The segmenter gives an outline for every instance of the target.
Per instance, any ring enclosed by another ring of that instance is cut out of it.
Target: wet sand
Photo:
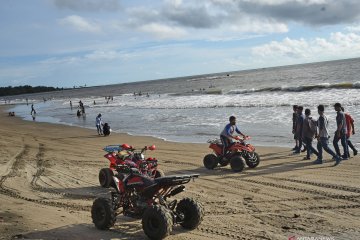
[[[113,134],[109,137],[99,137],[96,133],[96,129],[92,130],[61,125],[24,121],[16,117],[8,117],[4,107],[0,107],[0,209],[0,239],[22,238],[37,239],[146,239],[141,226],[141,221],[118,215],[116,225],[109,231],[98,231],[91,222],[90,211],[92,202],[97,196],[109,194],[98,186],[98,173],[101,168],[108,166],[108,160],[102,156],[106,153],[101,149],[109,144],[127,143],[138,148],[148,145],[155,144],[158,149],[152,152],[148,151],[146,155],[158,158],[160,166],[166,175],[186,173],[201,173],[200,178],[186,185],[187,191],[175,198],[192,197],[204,204],[205,212],[204,222],[194,231],[185,231],[179,226],[174,227],[173,234],[166,239],[287,239],[291,237],[329,236],[335,239],[360,239],[360,157],[356,156],[334,168],[330,155],[325,155],[326,162],[322,165],[313,165],[309,160],[302,160],[304,155],[291,155],[290,149],[275,147],[256,147],[262,161],[256,169],[246,168],[242,173],[233,173],[228,166],[210,171],[204,168],[202,162],[204,155],[211,152],[207,144],[191,144],[167,142],[156,138]]]

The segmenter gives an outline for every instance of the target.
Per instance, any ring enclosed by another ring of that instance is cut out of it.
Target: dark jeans
[[[222,153],[224,156],[226,152],[226,151],[230,144],[230,141],[227,137],[220,135],[220,138],[223,146]]]
[[[100,125],[96,125],[98,134],[102,134],[102,130]]]
[[[323,149],[329,154],[333,157],[335,158],[336,156],[336,154],[330,149],[328,145],[329,145],[329,141],[328,138],[324,137],[321,137],[317,144],[318,154],[318,159],[321,160],[323,159],[322,152],[323,154]]]
[[[313,153],[318,156],[318,152],[316,150],[312,145],[312,143],[313,139],[311,138],[306,137],[302,140],[304,140],[306,147],[307,152],[307,156],[305,157],[310,158],[311,153]]]
[[[303,140],[301,136],[301,134],[297,133],[296,134],[296,139],[298,140],[298,144],[300,145],[298,145],[296,150],[294,151],[296,152],[300,152],[301,150],[301,148],[303,144]]]
[[[347,136],[347,141],[348,147],[352,149],[353,152],[357,152],[356,148],[355,148],[350,139],[350,135],[348,138]]]
[[[339,147],[338,145],[338,141],[341,140],[341,144],[342,144],[344,150],[344,154],[343,156],[349,157],[349,153],[348,149],[347,138],[345,133],[341,133],[340,138],[336,132],[333,141],[333,145],[335,149],[335,151],[337,155],[341,156]]]

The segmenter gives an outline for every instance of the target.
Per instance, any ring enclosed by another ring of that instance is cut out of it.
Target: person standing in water
[[[32,104],[31,107],[31,115],[36,114],[36,112],[34,108],[34,104]]]

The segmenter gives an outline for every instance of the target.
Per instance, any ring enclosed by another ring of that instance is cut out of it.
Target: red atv
[[[149,146],[145,146],[142,150],[138,151],[131,146],[127,144],[119,145],[110,145],[105,147],[104,150],[108,153],[103,156],[111,162],[109,168],[102,168],[99,173],[99,182],[102,187],[108,188],[112,184],[114,173],[116,170],[116,166],[120,164],[125,164],[131,167],[138,168],[141,173],[149,176],[153,178],[161,177],[165,175],[162,170],[157,168],[158,162],[156,158],[149,158],[145,159],[144,154],[146,150],[152,151],[156,149],[155,145]],[[118,153],[125,151],[125,155],[119,155]]]
[[[222,154],[222,150],[223,146],[220,139],[210,140],[207,142],[210,143],[209,148],[213,149],[214,154],[209,154],[205,156],[203,160],[204,166],[208,169],[214,169],[218,164],[221,166],[227,166],[230,162],[231,169],[235,172],[240,172],[244,169],[245,165],[243,159],[245,159],[246,165],[251,168],[255,168],[260,163],[260,159],[259,155],[255,151],[255,147],[245,141],[250,139],[249,135],[244,138],[241,138],[238,136],[233,144],[229,146],[225,155]]]
[[[114,226],[117,215],[123,214],[130,217],[142,219],[142,226],[145,234],[151,239],[163,239],[171,233],[174,224],[180,224],[183,228],[191,230],[197,228],[203,219],[204,213],[203,205],[191,198],[184,198],[179,201],[175,200],[169,201],[170,198],[182,192],[185,188],[184,184],[188,183],[192,179],[197,178],[200,174],[179,175],[156,178],[151,178],[140,173],[137,168],[132,168],[126,164],[116,166],[116,172],[125,176],[122,181],[117,175],[113,176],[113,188],[116,190],[111,192],[111,198],[97,198],[93,203],[91,211],[92,221],[98,229],[106,230]]]

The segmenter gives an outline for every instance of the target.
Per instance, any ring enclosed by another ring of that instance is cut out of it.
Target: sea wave
[[[322,83],[310,85],[291,86],[271,87],[267,87],[255,89],[256,88],[248,89],[241,89],[233,90],[226,93],[228,94],[241,94],[259,92],[272,92],[276,91],[289,92],[299,92],[315,90],[320,89],[356,89],[360,88],[360,82],[351,83],[349,82],[344,82],[340,83]]]

